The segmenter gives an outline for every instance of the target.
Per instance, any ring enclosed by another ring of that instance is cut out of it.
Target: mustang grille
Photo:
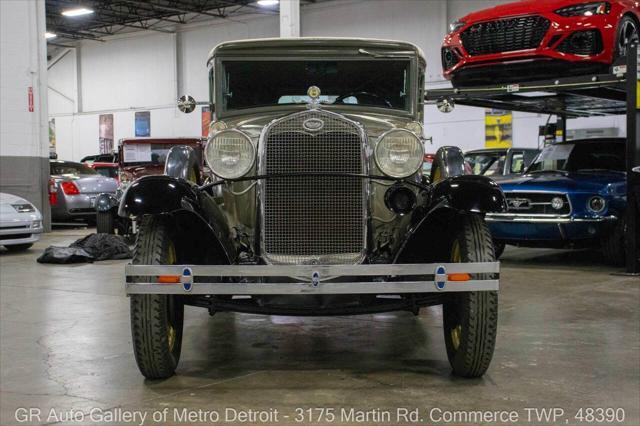
[[[571,207],[566,194],[554,193],[540,193],[518,192],[507,192],[505,194],[508,208],[507,212],[511,214],[519,214],[528,215],[535,214],[558,215],[565,215],[571,213]],[[561,209],[555,209],[551,206],[551,202],[555,197],[562,199],[563,205]]]
[[[530,16],[477,23],[465,30],[461,35],[462,42],[465,49],[472,56],[498,53],[537,48],[541,43],[550,26],[550,21],[544,17],[538,16]]]
[[[366,231],[364,219],[366,180],[350,177],[307,176],[287,177],[266,179],[262,182],[261,194],[263,206],[262,229],[264,254],[272,263],[314,264],[358,263],[363,253]],[[353,123],[335,114],[318,110],[294,114],[267,127],[264,134],[260,170],[264,174],[303,173],[363,173],[363,141],[358,127]]]

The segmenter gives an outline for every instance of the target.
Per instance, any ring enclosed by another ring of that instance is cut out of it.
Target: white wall
[[[50,114],[55,117],[59,158],[77,159],[98,151],[98,114],[106,112],[114,112],[114,138],[133,137],[134,111],[151,110],[151,136],[197,136],[200,132],[199,108],[191,115],[180,114],[174,106],[178,94],[188,93],[200,100],[208,100],[207,56],[212,47],[221,42],[236,39],[275,37],[279,35],[278,15],[238,16],[232,20],[213,21],[171,34],[148,32],[119,38],[102,43],[91,41],[82,42],[77,52],[66,56],[50,70]],[[364,37],[399,39],[413,42],[424,50],[428,64],[428,87],[440,87],[443,83],[440,61],[440,47],[449,22],[474,10],[506,2],[506,0],[343,0],[302,7],[301,12],[301,32],[303,36]],[[455,144],[465,149],[482,147],[484,143],[484,109],[458,107],[453,114],[441,114],[433,107],[427,107],[426,134],[434,139],[433,151],[442,145]],[[545,123],[547,116],[516,113],[514,125],[514,144],[522,146],[536,146],[538,126]],[[624,126],[624,119],[608,119],[591,121],[571,120],[570,127]],[[54,88],[76,102],[71,102],[58,93],[52,93]]]

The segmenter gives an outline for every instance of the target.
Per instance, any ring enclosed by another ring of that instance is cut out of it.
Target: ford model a
[[[130,185],[120,204],[119,215],[138,219],[139,229],[133,263],[126,266],[126,290],[130,298],[134,353],[140,370],[147,378],[164,378],[174,373],[180,356],[184,305],[202,306],[212,313],[228,311],[284,315],[343,315],[405,310],[417,314],[421,307],[442,304],[447,353],[455,374],[468,377],[482,376],[490,364],[496,335],[499,269],[483,214],[504,210],[504,194],[490,179],[480,176],[462,176],[463,162],[461,151],[451,147],[438,150],[430,178],[422,175],[423,148],[422,135],[425,60],[419,49],[409,43],[373,40],[304,38],[231,42],[217,46],[210,55],[210,102],[214,114],[204,158],[215,177],[201,186],[179,167],[189,168],[188,149],[168,156],[174,167],[164,175],[142,177]],[[189,111],[196,107],[192,98],[183,98],[179,108]]]

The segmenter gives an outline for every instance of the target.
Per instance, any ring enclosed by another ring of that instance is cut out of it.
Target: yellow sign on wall
[[[503,110],[487,109],[485,115],[485,148],[508,148],[512,146],[512,124],[513,118],[512,113]]]

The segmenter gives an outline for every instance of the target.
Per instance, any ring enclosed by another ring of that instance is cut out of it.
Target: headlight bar
[[[555,13],[561,16],[567,17],[586,16],[600,15],[609,14],[611,9],[610,3],[606,2],[592,2],[594,3],[579,4],[566,7],[556,10]]]

